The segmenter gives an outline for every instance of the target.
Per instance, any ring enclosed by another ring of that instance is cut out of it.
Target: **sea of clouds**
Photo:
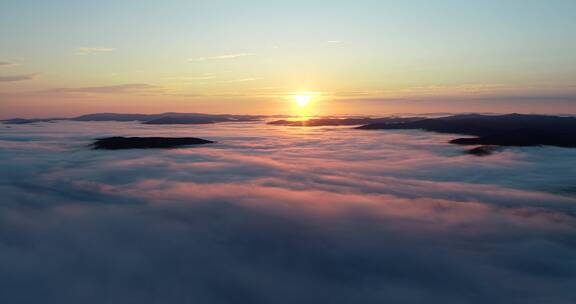
[[[549,303],[576,303],[576,149],[552,148],[510,148],[491,156],[482,158],[463,154],[464,148],[446,143],[455,136],[416,131],[365,131],[342,128],[288,128],[255,123],[233,123],[197,126],[152,126],[133,123],[60,122],[25,125],[0,125],[0,303],[251,303]],[[93,151],[88,146],[93,138],[115,135],[130,136],[190,136],[219,141],[215,144],[185,149],[159,150]]]

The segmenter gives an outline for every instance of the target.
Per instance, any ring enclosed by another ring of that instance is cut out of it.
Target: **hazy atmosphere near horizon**
[[[576,0],[436,0],[363,0],[123,0],[0,0],[0,304],[60,304],[159,304],[298,303],[569,304],[576,303]]]

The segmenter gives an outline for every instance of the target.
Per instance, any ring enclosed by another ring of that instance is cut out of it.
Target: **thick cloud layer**
[[[255,123],[200,126],[149,126],[132,123],[96,123],[60,122],[6,127],[0,126],[0,302],[7,303],[492,303],[574,303],[576,299],[576,185],[575,150],[556,148],[514,148],[486,158],[463,155],[460,147],[447,144],[451,136],[413,131],[370,132],[337,128],[282,128]],[[140,136],[193,136],[219,141],[217,145],[173,150],[121,151],[90,151],[86,146],[92,138],[111,135]]]

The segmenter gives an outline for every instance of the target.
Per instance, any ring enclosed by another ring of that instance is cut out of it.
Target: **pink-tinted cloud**
[[[490,301],[509,303],[570,302],[574,297],[567,287],[576,285],[576,272],[574,238],[576,234],[576,199],[569,189],[576,175],[572,165],[576,151],[557,148],[515,148],[483,159],[464,155],[459,147],[446,144],[448,136],[414,131],[363,132],[341,128],[279,128],[256,123],[201,126],[150,126],[133,123],[60,122],[0,128],[0,221],[2,228],[0,259],[2,297],[31,302],[57,300],[61,303],[98,303],[128,299],[149,304],[151,296],[167,303],[189,302],[210,303],[297,303],[305,299],[317,303],[482,303]],[[219,141],[216,145],[178,150],[92,151],[87,148],[92,138],[117,135],[142,136],[195,136]],[[143,285],[155,287],[150,293]]]

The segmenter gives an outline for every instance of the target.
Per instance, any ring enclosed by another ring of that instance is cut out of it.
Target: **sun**
[[[312,117],[317,111],[319,104],[322,100],[322,96],[320,92],[306,91],[296,91],[288,96],[288,100],[292,105],[292,113],[296,116],[303,118],[308,117]]]
[[[297,95],[293,96],[293,98],[294,101],[299,108],[306,108],[310,104],[312,100],[312,96],[310,95]]]

